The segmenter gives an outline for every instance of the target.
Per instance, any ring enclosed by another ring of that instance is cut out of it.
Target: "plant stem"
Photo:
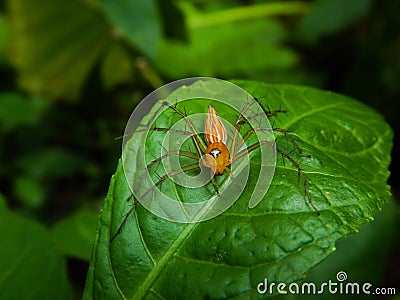
[[[163,81],[160,77],[149,64],[147,60],[143,57],[138,57],[135,61],[135,65],[140,72],[141,72],[144,77],[152,86],[152,87],[156,89],[164,85]]]
[[[192,29],[213,26],[219,24],[229,23],[244,20],[248,20],[270,16],[283,15],[290,15],[303,14],[308,11],[310,4],[304,1],[291,1],[289,2],[284,2],[268,3],[256,5],[244,6],[225,10],[207,14],[194,16],[188,19],[188,24]]]

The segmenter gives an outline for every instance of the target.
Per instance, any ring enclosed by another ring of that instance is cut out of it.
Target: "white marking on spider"
[[[210,153],[214,158],[217,158],[221,152],[222,151],[216,148],[215,148],[211,150]]]

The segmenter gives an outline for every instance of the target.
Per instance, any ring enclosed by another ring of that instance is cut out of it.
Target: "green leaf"
[[[3,129],[7,131],[14,129],[20,126],[33,124],[37,120],[40,115],[41,108],[42,108],[44,103],[40,98],[34,99],[30,99],[14,93],[0,93],[0,124]]]
[[[361,16],[366,13],[372,2],[371,0],[359,0],[355,1],[339,0],[317,0],[313,5],[302,21],[299,32],[302,38],[309,41],[312,41],[321,36],[333,33],[346,27],[356,20]]]
[[[253,74],[260,71],[280,69],[285,69],[293,66],[297,61],[297,55],[282,44],[286,34],[282,26],[274,20],[264,19],[228,24],[221,24],[208,28],[190,28],[190,43],[185,44],[180,42],[164,40],[161,44],[155,62],[162,73],[173,78],[180,78],[197,74],[205,76],[215,76],[219,74],[230,76],[237,74]]]
[[[7,207],[7,202],[3,194],[0,193],[0,211],[5,210]]]
[[[17,161],[17,166],[31,176],[42,178],[51,178],[75,175],[81,171],[85,165],[85,161],[81,157],[70,151],[65,149],[54,147],[38,152],[30,153],[20,157]]]
[[[2,271],[0,277],[0,287],[2,299],[72,299],[72,292],[67,279],[66,266],[65,260],[61,256],[52,243],[48,232],[40,225],[35,222],[17,215],[15,213],[0,210],[0,233],[1,237],[0,244],[0,267]]]
[[[309,272],[305,280],[307,282],[312,282],[319,286],[323,283],[332,280],[336,280],[336,274],[341,271],[346,272],[348,277],[347,282],[357,282],[361,285],[366,282],[371,283],[374,287],[383,286],[383,275],[384,268],[387,262],[389,250],[394,244],[396,240],[396,224],[400,211],[400,207],[392,200],[390,204],[381,214],[378,214],[374,222],[362,227],[359,234],[351,236],[337,243],[337,251],[327,259],[318,267]],[[318,295],[319,299],[337,299],[337,295],[328,293],[322,295]],[[315,299],[315,295],[299,295],[294,298],[292,294],[290,299]],[[339,299],[354,299],[354,295],[341,295]]]
[[[22,176],[16,178],[14,182],[14,193],[18,198],[18,199],[24,206],[29,208],[36,209],[42,207],[45,201],[46,197],[46,192],[41,182],[34,178],[26,176]]]
[[[112,178],[101,218],[85,289],[84,298],[143,299],[224,299],[228,298],[247,299],[256,299],[264,297],[257,293],[256,286],[267,277],[270,282],[282,282],[289,283],[302,280],[307,272],[334,252],[336,241],[352,233],[357,232],[359,227],[373,219],[373,213],[382,208],[390,196],[389,187],[386,183],[393,135],[390,128],[379,114],[366,106],[348,97],[312,88],[289,85],[272,85],[246,81],[237,81],[237,83],[258,98],[265,108],[288,110],[287,114],[279,114],[274,123],[276,127],[287,129],[305,152],[311,154],[311,158],[302,156],[293,150],[293,145],[282,134],[276,133],[276,145],[291,155],[301,167],[307,180],[312,201],[320,213],[319,217],[307,203],[302,183],[299,179],[297,170],[288,162],[278,158],[274,178],[267,193],[259,205],[252,209],[247,208],[261,162],[257,152],[250,161],[250,182],[235,204],[218,217],[200,223],[186,224],[170,222],[153,215],[140,204],[120,227],[132,204],[129,200],[130,193],[121,162]],[[169,180],[162,184],[162,192],[174,191],[183,202],[195,201],[206,194],[213,193],[211,189],[198,191],[173,185]],[[217,97],[221,91],[206,82],[198,82],[177,90],[167,99],[172,102],[178,97],[184,97],[193,89],[207,89]],[[192,100],[184,107],[187,115],[206,111],[204,100]],[[133,139],[125,147],[125,158],[136,160],[134,154],[144,146]],[[174,114],[167,113],[156,120],[158,126],[166,126],[176,121]],[[162,133],[154,131],[145,146],[155,150],[159,144],[155,142],[163,137]],[[230,121],[235,120],[232,111],[217,108],[220,116]],[[152,112],[142,121],[151,120]],[[110,242],[120,228],[120,233]],[[133,180],[141,181],[137,175]],[[155,158],[150,154],[149,161]]]
[[[39,93],[51,98],[73,99],[78,97],[89,74],[107,45],[112,41],[110,28],[100,11],[82,0],[64,1],[42,0],[35,1],[23,0],[11,0],[7,2],[9,18],[11,60],[18,72],[18,82],[25,89],[32,93]]]
[[[133,67],[131,59],[128,53],[121,44],[114,44],[108,51],[103,60],[101,67],[101,74],[103,85],[108,89],[112,88],[118,84],[127,82],[131,79],[133,71]]]
[[[6,24],[5,19],[3,14],[0,14],[0,63],[2,63],[5,61],[6,47],[8,37],[7,36]]]
[[[154,0],[144,1],[138,1],[122,0],[117,2],[108,0],[99,0],[100,4],[111,21],[114,25],[118,33],[127,39],[132,44],[150,57],[154,56],[159,42],[161,38],[161,27],[156,5]]]
[[[170,39],[185,41],[187,41],[188,37],[187,27],[185,21],[185,17],[182,11],[176,6],[176,1],[172,0],[157,0],[157,5],[158,5],[163,24],[164,36]]]
[[[96,228],[98,220],[98,213],[87,209],[82,209],[55,224],[52,230],[53,238],[59,248],[65,255],[75,257],[84,260],[89,261],[92,248],[96,232]]]

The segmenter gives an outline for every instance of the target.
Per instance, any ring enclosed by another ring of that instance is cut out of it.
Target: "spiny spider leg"
[[[188,151],[171,151],[166,153],[160,157],[152,161],[147,165],[146,170],[148,170],[158,162],[169,156],[174,155],[179,155],[187,157],[196,159],[200,159],[200,158],[207,148],[203,140],[199,136],[196,130],[188,117],[175,106],[177,105],[171,105],[165,101],[162,105],[169,107],[181,117],[185,120],[186,124],[188,125],[192,132],[176,130],[172,132],[181,133],[192,137],[193,142],[196,147],[197,155]],[[153,131],[164,131],[166,132],[174,129],[156,127],[150,129]],[[139,185],[141,180],[147,173],[145,172],[139,178],[138,183]],[[130,198],[126,199],[129,201]],[[215,184],[214,187],[215,189]]]
[[[182,167],[182,169],[170,172],[160,177],[157,173],[156,175],[158,176],[159,180],[142,195],[137,200],[132,206],[126,214],[122,222],[117,231],[110,240],[111,243],[115,238],[121,231],[125,224],[126,224],[127,220],[133,211],[135,211],[137,206],[140,204],[140,199],[142,199],[147,196],[150,192],[153,192],[156,187],[161,185],[164,181],[171,177],[184,173],[184,172],[197,169],[200,166],[197,164],[193,164],[188,166]],[[134,195],[130,195],[131,198]]]
[[[254,132],[259,131],[263,131],[263,129],[259,128],[254,128],[256,129],[251,128],[243,135],[242,140],[237,142],[239,146],[236,148],[241,149],[245,143],[250,137]],[[265,131],[270,131],[273,129],[269,128],[266,128]]]
[[[216,192],[217,195],[219,195],[219,190],[215,182],[215,178],[213,176],[211,179],[211,183],[213,187],[215,192]]]
[[[203,140],[200,137],[192,123],[189,118],[176,107],[171,105],[167,102],[165,102],[167,101],[163,102],[163,105],[167,106],[172,109],[180,116],[183,118],[192,132],[191,136],[194,143],[197,151],[200,157],[205,152],[207,147]]]
[[[171,105],[167,102],[163,102],[163,106],[167,106],[177,113],[177,114],[184,119],[191,132],[186,131],[176,130],[168,128],[156,127],[150,129],[153,131],[165,132],[170,131],[186,135],[191,136],[196,149],[197,153],[186,151],[171,151],[167,152],[161,156],[151,161],[146,167],[146,172],[150,169],[157,163],[169,156],[175,155],[179,155],[199,160],[203,153],[205,153],[207,147],[204,142],[200,137],[195,128],[188,117],[183,113],[175,106]],[[151,192],[169,178],[185,172],[191,170],[199,168],[199,163],[191,165],[182,168],[182,169],[170,172],[162,176],[157,175],[160,179],[140,197],[133,205],[126,215],[117,232],[111,240],[113,240],[120,232],[130,214],[133,212],[140,203],[140,199],[147,196]],[[214,178],[212,178],[211,181],[213,187],[216,193],[219,194],[219,191]],[[136,182],[140,182],[147,173],[145,172],[138,178],[140,179]],[[134,195],[130,195],[127,200],[131,199]],[[149,129],[140,129],[137,131],[144,131]]]
[[[136,202],[132,204],[132,206],[129,211],[125,214],[124,218],[117,231],[110,239],[110,243],[112,243],[115,238],[121,233],[123,227],[124,227],[127,220],[131,213],[135,210],[139,203],[140,202]],[[133,196],[132,194],[131,196]]]
[[[300,155],[306,157],[311,158],[310,154],[304,152],[295,140],[289,133],[290,132],[282,128],[277,128],[271,127],[273,128],[252,128],[247,131],[243,136],[243,140],[241,141],[240,142],[238,149],[240,149],[253,133],[259,131],[276,131],[281,133],[285,135],[285,136],[293,145]]]
[[[241,189],[241,185],[238,183],[233,175],[232,170],[230,168],[226,167],[225,170],[225,172],[226,170],[228,174],[232,181],[239,189],[240,191]]]
[[[244,113],[256,102],[252,97],[252,100],[248,101],[239,114],[235,123],[234,128],[232,135],[232,137],[229,143],[228,150],[229,148],[233,155],[237,150],[238,149],[236,144],[238,140],[238,135],[240,131],[242,125],[241,121],[244,120]]]
[[[262,105],[257,97],[254,97],[252,98],[253,102],[257,102],[263,111],[262,113],[258,113],[252,116],[251,116],[245,120],[240,121],[241,125],[248,123],[248,121],[264,115],[264,113],[267,117],[271,116],[274,116],[280,113],[287,113],[287,110],[283,110],[280,108],[277,110],[271,110],[268,104],[268,109],[265,109],[263,105]]]
[[[240,151],[236,154],[232,160],[232,162],[239,160],[247,154],[261,147],[262,146],[267,144],[271,146],[271,147],[275,147],[275,144],[271,142],[265,141],[260,141],[251,145]]]
[[[271,142],[265,141],[261,141],[253,144],[242,150],[236,155],[235,160],[238,160],[247,154],[264,145],[269,145],[270,147],[274,147],[284,158],[288,159],[291,163],[296,169],[303,183],[304,188],[307,199],[308,204],[317,212],[317,216],[321,214],[313,203],[310,195],[308,183],[300,166],[290,155],[278,147],[276,147],[276,144]]]
[[[280,108],[277,110],[271,110],[268,105],[268,110],[266,110],[257,97],[253,97],[251,102],[250,100],[242,112],[238,117],[235,126],[236,132],[234,132],[234,138],[237,139],[237,133],[240,129],[240,126],[249,123],[249,121],[256,118],[260,116],[274,116],[280,113],[287,113],[287,110],[283,110]],[[312,157],[306,153],[299,147],[297,143],[294,139],[285,129],[271,127],[273,128],[268,128],[262,129],[260,128],[256,129],[252,128],[247,131],[243,136],[242,141],[236,141],[239,143],[239,147],[235,147],[233,153],[236,153],[236,149],[241,149],[243,145],[250,137],[255,131],[260,130],[264,130],[271,131],[271,130],[279,132],[285,135],[289,139],[300,155],[307,157]],[[248,110],[253,103],[258,103],[264,113],[259,113],[244,119],[243,113]]]
[[[198,153],[192,153],[192,152],[176,150],[177,151],[171,151],[167,152],[161,156],[153,160],[147,165],[145,170],[144,173],[139,176],[136,181],[140,185],[143,178],[154,165],[166,158],[173,155],[178,155],[198,160],[201,158],[196,154]],[[130,197],[126,200],[129,201]]]
[[[155,189],[155,188],[161,184],[167,179],[174,176],[181,174],[187,171],[194,170],[200,167],[198,163],[195,164],[189,165],[181,168],[181,169],[169,172],[170,173],[165,174],[159,178],[159,180],[150,188],[142,195],[138,198],[143,198],[148,195],[148,193]]]
[[[169,107],[175,112],[182,118],[183,118],[188,126],[192,132],[182,131],[177,130],[174,132],[181,133],[191,136],[194,143],[196,147],[197,154],[186,151],[171,151],[166,153],[158,158],[157,158],[152,161],[147,165],[146,170],[148,170],[158,162],[169,156],[174,155],[179,155],[195,159],[200,159],[203,153],[205,153],[207,147],[204,142],[200,137],[192,123],[188,117],[175,106],[170,104],[165,101],[162,105]],[[168,131],[173,129],[155,127],[157,128],[151,128],[151,130],[156,131]],[[212,183],[216,192],[219,193],[216,187],[215,182]],[[143,173],[139,178],[138,182],[140,182],[140,178],[144,178],[142,177],[147,173]],[[171,174],[167,174],[163,176],[170,175]]]
[[[280,113],[287,113],[287,110],[283,110],[279,109],[279,110],[268,111],[265,113],[259,113],[249,117],[245,120],[240,121],[240,124],[243,125],[247,123],[248,123],[248,121],[256,118],[259,117],[265,116],[265,115],[269,117],[271,116],[275,116],[279,114]]]
[[[299,152],[300,155],[306,157],[311,158],[311,155],[307,153],[304,152],[298,145],[294,138],[288,133],[290,132],[282,128],[272,128],[273,131],[276,131],[281,133],[285,135],[286,138],[290,140],[290,141],[298,152]]]
[[[150,119],[146,124],[140,124],[139,123],[138,128],[141,127],[145,129],[141,130],[135,130],[134,132],[142,131],[146,130],[151,126],[149,125],[154,124],[155,119],[156,119],[160,112],[163,108],[163,105],[160,105],[160,106],[153,115]]]
[[[287,110],[282,110],[281,107],[277,110],[271,111],[270,107],[269,106],[268,104],[268,110],[266,110],[257,97],[252,98],[256,101],[263,110],[266,115],[269,116],[273,116],[278,114],[279,113],[287,113]]]
[[[146,168],[147,170],[149,169],[157,163],[164,159],[165,158],[174,155],[178,155],[190,158],[197,159],[197,160],[201,158],[195,153],[190,152],[186,151],[177,150],[175,151],[171,151],[167,152],[161,156],[153,160],[148,164]]]
[[[197,152],[198,154],[197,160],[201,158],[202,154],[206,152],[207,147],[203,140],[201,139],[194,126],[190,120],[187,116],[185,110],[185,113],[181,112],[177,107],[177,102],[174,106],[165,101],[162,105],[167,106],[176,112],[180,117],[184,119],[187,125],[190,129],[192,133],[191,136]],[[216,193],[219,194],[219,191],[215,183],[214,177],[213,179],[212,177],[211,182]],[[189,153],[191,152],[187,152],[185,153]]]
[[[281,149],[277,147],[276,146],[276,150],[283,156],[289,160],[296,169],[299,175],[303,182],[305,193],[307,197],[308,204],[317,212],[317,215],[320,215],[320,213],[316,207],[313,203],[310,195],[308,183],[304,175],[303,171],[297,162],[288,154]]]
[[[167,132],[171,132],[180,134],[188,136],[192,135],[192,133],[188,131],[174,129],[170,128],[157,127],[153,127],[149,129],[152,131]],[[148,129],[142,129],[144,130],[138,130],[134,132],[139,132],[148,131]]]
[[[249,123],[249,121],[258,117],[267,116],[274,116],[280,113],[285,113],[288,111],[287,110],[278,109],[280,110],[274,110],[272,111],[268,106],[268,110],[266,110],[256,97],[253,97],[246,105],[242,110],[242,111],[239,115],[235,124],[235,130],[233,133],[233,135],[231,147],[233,153],[234,153],[243,146],[242,142],[238,148],[234,143],[238,142],[239,143],[240,142],[237,135],[240,132],[241,126]],[[244,114],[251,106],[251,105],[255,103],[258,103],[258,108],[262,107],[260,108],[264,111],[262,113],[258,113],[252,116],[246,118],[245,119]],[[242,140],[246,141],[250,136],[254,131],[252,132],[247,132]],[[247,133],[249,136],[247,137],[246,138]],[[270,130],[272,129],[268,129],[266,130]],[[251,128],[250,131],[252,130]]]

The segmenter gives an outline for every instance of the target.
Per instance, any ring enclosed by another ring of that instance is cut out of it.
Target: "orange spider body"
[[[212,169],[215,175],[223,175],[225,167],[229,166],[232,162],[228,148],[225,144],[227,136],[225,128],[214,108],[210,104],[208,111],[205,132],[205,136],[208,143],[209,143],[207,148],[205,157],[203,161],[203,165],[208,168]]]

